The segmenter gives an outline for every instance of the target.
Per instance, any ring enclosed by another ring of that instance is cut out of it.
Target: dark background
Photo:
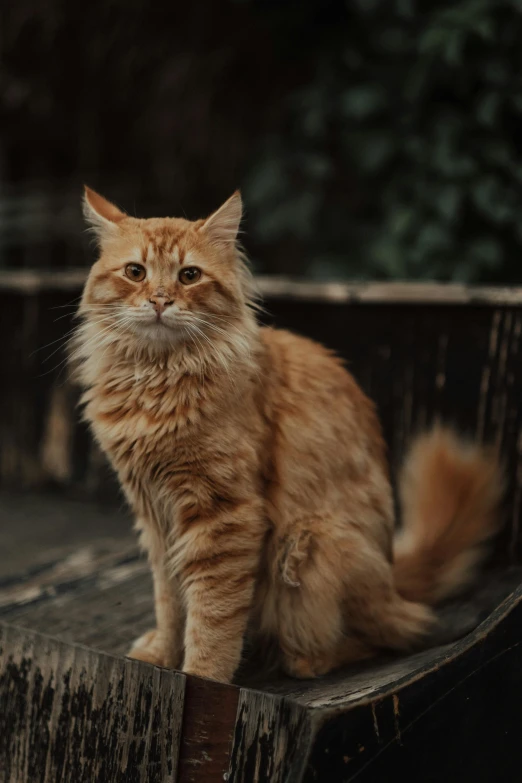
[[[522,283],[522,0],[171,0],[160,3],[141,0],[6,0],[0,4],[0,322],[2,329],[0,400],[0,616],[0,643],[6,663],[0,677],[0,775],[23,780],[22,764],[30,779],[105,779],[125,759],[120,779],[139,776],[139,762],[169,763],[180,737],[169,715],[184,700],[181,776],[211,780],[204,770],[217,764],[231,737],[238,696],[231,712],[222,691],[158,688],[160,673],[120,676],[124,663],[98,657],[97,649],[121,656],[131,640],[151,624],[152,594],[147,568],[135,558],[135,541],[114,476],[79,416],[77,391],[68,380],[65,355],[86,268],[93,256],[79,211],[83,181],[135,214],[201,216],[215,209],[240,185],[246,203],[245,242],[258,272],[316,279],[437,279],[469,282]],[[497,445],[507,470],[505,529],[497,541],[495,564],[522,561],[522,290],[416,286],[328,286],[262,281],[266,319],[319,340],[337,351],[379,408],[394,475],[412,436],[440,418],[478,440]],[[373,693],[357,672],[352,684],[309,693],[321,711],[311,722],[323,727],[310,757],[309,778],[506,783],[520,779],[521,597],[519,588],[479,631],[454,647],[400,664],[394,686],[378,673]],[[248,779],[248,770],[291,769],[308,736],[289,694],[299,694],[294,684],[272,713],[268,696],[248,702],[243,689],[235,734],[235,778]],[[480,576],[481,594],[459,604],[463,622],[488,614],[482,587],[498,600],[521,579],[518,570]],[[358,689],[363,706],[342,716],[342,691],[353,704]],[[278,728],[289,748],[277,745]]]
[[[81,241],[80,194],[84,180],[137,216],[172,214],[198,218],[215,208],[240,185],[246,204],[245,241],[258,272],[335,279],[413,278],[518,283],[522,281],[522,152],[522,3],[518,0],[277,0],[200,0],[163,3],[140,0],[95,0],[89,4],[60,0],[5,2],[0,21],[0,266],[50,269],[87,264],[91,257],[87,242]]]

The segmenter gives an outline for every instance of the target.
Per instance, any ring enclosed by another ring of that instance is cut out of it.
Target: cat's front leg
[[[194,535],[197,539],[197,545],[187,547],[187,556],[183,565],[181,579],[186,601],[185,652],[183,671],[223,682],[231,681],[240,661],[246,627],[251,610],[263,538],[262,522],[258,507],[243,505],[241,512],[224,522],[218,519],[194,524]]]
[[[183,629],[185,620],[183,603],[177,579],[167,569],[164,544],[147,528],[142,527],[140,536],[142,545],[147,548],[153,577],[156,626],[135,640],[127,657],[169,668],[181,668],[183,656]]]
[[[153,573],[156,627],[150,630],[137,639],[128,653],[128,657],[157,665],[176,669],[181,667],[183,655],[183,634],[184,612],[178,585],[175,580],[168,576],[163,567],[153,564],[152,569]]]

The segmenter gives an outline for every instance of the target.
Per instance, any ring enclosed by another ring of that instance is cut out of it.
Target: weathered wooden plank
[[[0,583],[0,617],[9,624],[46,634],[50,631],[61,641],[81,644],[110,654],[125,655],[132,640],[154,625],[154,614],[151,578],[146,560],[138,554],[134,538],[127,536],[105,538],[100,532],[120,529],[119,516],[112,527],[109,514],[103,518],[103,524],[96,527],[96,505],[86,505],[82,519],[87,528],[99,533],[87,544],[80,538],[77,545],[64,546],[63,551],[54,549],[54,556],[34,569],[30,568]],[[344,707],[399,678],[413,675],[425,666],[444,659],[448,651],[439,647],[474,629],[508,595],[522,582],[522,569],[503,569],[484,575],[480,588],[441,609],[439,624],[430,641],[433,648],[416,655],[385,661],[374,661],[370,666],[350,669],[313,682],[305,682],[278,677],[272,672],[263,672],[259,661],[248,662],[238,681],[241,686],[262,687],[265,692],[287,697],[306,708]],[[63,513],[59,499],[46,506],[46,515],[34,515],[35,505],[31,498],[26,499],[27,516],[33,519],[19,526],[18,548],[23,548],[23,542],[35,535],[53,542],[54,522]],[[22,501],[15,503],[11,500],[8,508],[16,508],[20,519],[24,518]],[[11,556],[0,549],[0,574]],[[11,534],[11,552],[17,547],[14,529]]]
[[[65,497],[63,493],[16,492],[3,490],[0,494],[0,590],[10,577],[19,578],[55,563],[84,547],[91,547],[94,543],[98,548],[113,547],[115,540],[123,550],[132,545],[136,546],[136,537],[132,529],[132,520],[130,514],[117,506],[109,506],[84,499],[78,500]]]
[[[302,779],[302,774],[305,767],[312,734],[312,717],[304,708],[283,698],[277,698],[261,692],[241,689],[230,767],[225,778],[230,783],[261,783],[266,780],[275,783],[296,783]]]
[[[2,625],[0,631],[0,777],[6,783],[44,783],[108,781],[116,783],[175,783],[177,776],[185,681],[184,675],[131,661],[97,653],[79,646],[65,644],[49,637]]]
[[[414,676],[399,677],[345,709],[320,711],[322,726],[315,735],[303,782],[308,783],[327,781],[367,783],[387,783],[391,780],[399,780],[403,783],[435,782],[460,783],[464,781],[510,783],[518,779],[520,767],[520,738],[522,731],[522,587],[520,587],[469,638],[453,646],[441,660],[422,666]]]
[[[94,539],[90,545],[73,548],[69,546],[59,549],[51,550],[48,561],[35,569],[0,581],[0,616],[5,616],[24,607],[43,603],[48,596],[59,606],[74,600],[77,592],[87,588],[99,592],[132,576],[148,574],[149,569],[145,560],[138,551],[136,543],[128,540],[107,540],[100,542]]]
[[[483,707],[487,702],[497,716],[504,704],[516,704],[522,694],[520,655],[522,616],[522,591],[520,587],[468,638],[442,649],[344,672],[314,683],[299,683],[302,693],[289,688],[285,698],[187,677],[178,782],[204,780],[212,783],[225,779],[246,783],[365,780],[386,783],[391,768],[405,781],[418,782],[419,769],[438,770],[433,780],[463,781],[470,763],[452,776],[458,746],[473,747],[480,736],[484,741],[476,751],[482,761],[473,770],[487,769],[489,777],[474,776],[473,780],[491,780],[494,759],[485,740],[490,736],[493,748],[503,747],[503,770],[513,774],[521,718],[497,720],[493,731]],[[181,718],[180,698],[171,678],[184,676],[96,653],[11,627],[0,627],[0,771],[7,783],[28,781],[147,780],[175,780],[168,728],[175,726],[178,746]],[[448,757],[433,740],[433,729],[452,750]],[[501,775],[494,780],[512,780]]]
[[[53,635],[63,641],[75,642],[110,654],[123,655],[128,651],[132,641],[155,624],[151,578],[148,565],[144,559],[137,557],[128,561],[108,563],[105,570],[94,571],[64,582],[60,580],[56,585],[48,583],[44,586],[37,584],[31,586],[19,585],[19,600],[13,599],[13,592],[18,587],[11,585],[8,591],[0,591],[0,601],[8,595],[10,601],[0,608],[0,619],[21,627],[45,633],[52,629]]]
[[[279,276],[261,276],[256,279],[260,293],[267,299],[299,300],[337,304],[341,303],[422,304],[485,304],[506,305],[520,304],[522,300],[522,287],[469,286],[456,283],[418,282],[399,281],[382,283],[378,282],[322,282],[292,279]]]
[[[179,773],[179,783],[199,783],[203,781],[210,783],[221,783],[226,777],[230,762],[239,694],[239,688],[195,677],[187,677],[185,697],[185,707],[183,719],[183,734],[180,752]]]
[[[277,276],[261,275],[256,277],[256,285],[262,295],[269,298],[298,299],[336,303],[373,302],[428,304],[479,304],[510,305],[522,303],[522,288],[510,286],[472,286],[456,283],[418,282],[399,281],[395,282],[320,282]],[[32,295],[45,291],[72,291],[81,289],[87,277],[88,267],[77,267],[57,270],[21,269],[4,269],[0,275],[0,290]]]

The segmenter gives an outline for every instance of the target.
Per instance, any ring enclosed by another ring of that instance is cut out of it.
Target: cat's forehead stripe
[[[196,257],[191,251],[187,251],[184,255],[185,256],[181,259],[181,263],[183,263],[188,266],[193,266],[197,265],[197,261],[198,261]]]
[[[128,261],[130,262],[134,262],[139,263],[143,261],[143,255],[139,247],[134,247],[128,255]]]
[[[151,262],[155,260],[164,260],[171,263],[182,263],[184,254],[175,240],[167,245],[150,240],[142,249],[139,259],[143,261],[143,263]]]

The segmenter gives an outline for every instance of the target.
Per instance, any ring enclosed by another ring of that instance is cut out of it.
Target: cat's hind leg
[[[404,600],[395,589],[392,567],[385,554],[357,530],[345,530],[341,536],[325,534],[325,530],[309,529],[301,522],[292,533],[279,539],[276,545],[275,570],[273,574],[275,596],[267,608],[277,614],[277,631],[285,670],[293,676],[304,678],[319,676],[341,666],[371,657],[382,649],[407,650],[415,646],[433,625],[434,617],[429,607]]]
[[[289,675],[299,678],[315,678],[344,663],[349,653],[353,660],[360,660],[369,656],[372,652],[362,639],[346,635],[343,611],[343,595],[344,589],[343,566],[338,550],[327,537],[317,534],[317,519],[298,521],[271,542],[271,568],[270,583],[263,596],[263,604],[260,608],[263,626],[268,631],[277,635],[284,669]],[[339,660],[341,648],[344,653]]]

